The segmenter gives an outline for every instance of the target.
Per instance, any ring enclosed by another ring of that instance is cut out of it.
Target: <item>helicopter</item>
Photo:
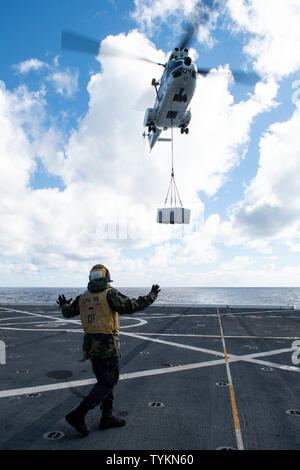
[[[191,111],[188,107],[194,94],[196,87],[197,67],[189,56],[187,48],[181,49],[177,47],[172,51],[162,76],[159,82],[154,78],[151,83],[154,87],[156,92],[156,98],[153,108],[147,108],[144,119],[144,126],[148,128],[148,137],[151,151],[157,140],[170,140],[168,139],[160,139],[161,132],[171,127],[176,127],[180,128],[182,134],[188,134],[189,130],[188,126],[191,119]]]
[[[199,68],[189,55],[189,51],[187,47],[194,37],[197,30],[197,25],[190,23],[186,26],[186,30],[177,47],[174,48],[165,64],[155,62],[147,58],[136,56],[127,52],[114,50],[109,53],[113,55],[121,55],[133,59],[141,60],[161,66],[165,69],[159,81],[153,78],[151,84],[155,88],[156,96],[154,106],[146,109],[144,120],[144,126],[149,132],[141,134],[149,139],[150,152],[157,141],[171,141],[171,138],[160,138],[161,132],[172,128],[180,128],[181,134],[188,134],[189,130],[188,126],[192,117],[189,105],[192,99],[196,89],[197,75],[207,75],[211,70],[211,68]],[[101,42],[70,31],[64,30],[61,37],[61,48],[68,50],[98,55]],[[249,73],[241,71],[232,71],[232,75],[236,81],[253,84],[258,78],[255,73]]]

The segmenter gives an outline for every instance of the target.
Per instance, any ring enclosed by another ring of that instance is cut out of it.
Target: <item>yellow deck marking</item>
[[[237,445],[239,450],[244,450],[244,447],[242,437],[240,424],[239,420],[237,407],[232,379],[229,364],[224,335],[223,330],[219,309],[217,307],[217,312],[223,347],[225,357],[225,361],[229,386],[230,395],[232,411],[235,431],[237,441]]]

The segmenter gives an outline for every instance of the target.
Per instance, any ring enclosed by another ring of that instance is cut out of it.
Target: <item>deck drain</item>
[[[27,394],[26,397],[31,398],[35,398],[41,396],[41,393],[29,393],[31,394]]]
[[[29,370],[27,369],[20,369],[22,370],[17,370],[16,373],[19,374],[25,374],[29,373]]]
[[[52,431],[47,433],[46,432],[43,436],[45,439],[50,440],[56,440],[61,439],[64,435],[65,434],[59,431]]]
[[[177,367],[182,365],[183,364],[175,363],[171,363],[173,364],[169,364],[169,367]]]
[[[160,402],[152,402],[148,403],[148,406],[155,407],[160,407],[164,406],[164,404]]]
[[[220,387],[224,387],[229,386],[229,383],[227,382],[217,382],[216,385]]]
[[[287,414],[296,416],[300,416],[300,410],[298,409],[294,409],[286,411]]]
[[[262,367],[261,370],[266,371],[273,371],[273,368],[269,367]]]

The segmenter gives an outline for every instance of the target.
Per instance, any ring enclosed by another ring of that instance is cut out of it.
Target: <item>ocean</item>
[[[211,304],[232,305],[262,305],[289,306],[300,307],[300,288],[296,287],[220,287],[162,287],[158,298],[155,303],[157,305],[191,304],[195,305]],[[64,294],[67,299],[74,298],[84,291],[86,287],[80,288],[46,288],[41,287],[37,288],[24,288],[0,287],[0,304],[55,304],[59,294]],[[136,298],[141,295],[146,295],[149,291],[149,287],[141,288],[115,286],[119,291],[128,296]]]

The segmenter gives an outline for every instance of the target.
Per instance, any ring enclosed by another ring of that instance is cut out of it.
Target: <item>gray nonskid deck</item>
[[[82,359],[82,331],[79,319],[65,320],[55,305],[0,305],[0,339],[5,343],[6,363],[0,365],[1,382],[0,399],[1,426],[0,433],[0,449],[65,450],[74,449],[121,450],[201,450],[225,448],[262,449],[300,449],[300,382],[299,378],[300,312],[289,306],[225,306],[220,305],[192,306],[186,304],[174,306],[153,306],[132,316],[121,316],[121,342],[120,379],[115,389],[115,413],[126,418],[127,423],[124,428],[101,431],[97,429],[101,412],[97,409],[92,410],[86,418],[92,432],[84,439],[64,421],[64,416],[79,403],[95,382],[90,362]],[[240,426],[241,442],[237,441],[237,421]],[[219,319],[224,333],[223,345]],[[232,392],[235,397],[236,410],[233,406]],[[226,346],[227,364],[224,352]]]

